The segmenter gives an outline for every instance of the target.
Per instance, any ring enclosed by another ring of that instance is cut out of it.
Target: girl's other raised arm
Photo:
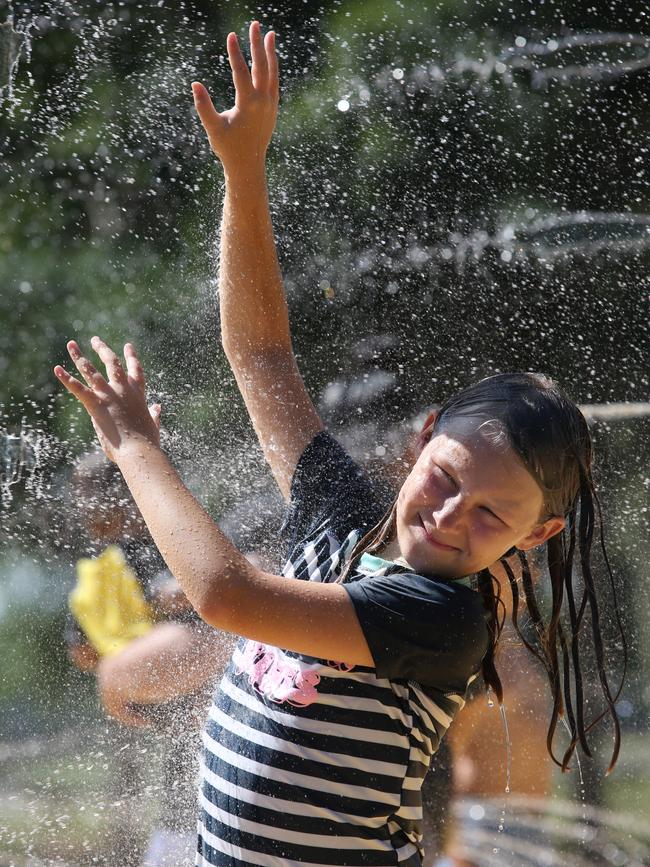
[[[205,87],[198,82],[193,85],[195,105],[213,150],[223,165],[226,185],[221,234],[219,285],[222,343],[266,458],[284,496],[288,498],[294,469],[303,450],[323,425],[308,394],[293,355],[287,306],[270,217],[265,162],[266,152],[274,129],[279,98],[278,71],[274,32],[262,37],[259,22],[253,22],[250,27],[252,66],[250,70],[234,33],[228,35],[227,48],[236,94],[234,107],[221,113],[216,111]]]

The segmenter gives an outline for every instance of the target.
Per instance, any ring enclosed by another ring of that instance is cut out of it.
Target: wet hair
[[[591,757],[587,734],[607,715],[612,720],[614,745],[607,773],[615,767],[620,748],[620,726],[615,704],[622,690],[627,664],[627,647],[612,573],[604,542],[601,510],[592,475],[593,457],[591,439],[586,420],[576,405],[546,376],[535,373],[515,373],[490,376],[450,397],[442,404],[434,421],[421,433],[419,443],[422,447],[450,422],[463,418],[471,419],[494,442],[511,448],[538,484],[544,498],[540,523],[553,516],[565,518],[565,529],[545,542],[551,589],[551,613],[546,623],[538,603],[526,554],[514,548],[504,553],[501,559],[513,596],[512,624],[523,643],[543,666],[548,676],[553,705],[547,736],[547,749],[553,761],[565,772],[578,745]],[[591,564],[592,548],[596,531],[612,596],[614,616],[620,636],[623,655],[623,675],[616,693],[611,689],[605,667],[605,654],[597,590]],[[506,617],[500,583],[486,567],[476,577],[488,613],[489,646],[481,665],[485,686],[493,690],[501,705],[504,691],[495,665],[495,655]],[[605,708],[588,723],[585,719],[585,700],[579,641],[587,618],[590,622],[595,657]],[[395,532],[397,500],[386,516],[357,543],[339,580],[344,581],[354,563],[363,552],[379,552]],[[511,560],[519,563],[525,603],[535,635],[526,637],[519,623],[521,596]],[[570,740],[561,758],[556,757],[554,741],[559,718],[565,718]],[[580,577],[573,565],[579,561]]]

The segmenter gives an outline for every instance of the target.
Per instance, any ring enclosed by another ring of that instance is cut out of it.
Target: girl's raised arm
[[[344,660],[349,664],[373,665],[373,659],[352,603],[342,584],[292,580],[258,570],[230,543],[181,480],[159,444],[160,405],[146,406],[144,373],[132,345],[124,346],[125,365],[105,343],[95,336],[91,344],[106,367],[106,378],[84,357],[75,341],[68,342],[69,353],[85,384],[57,365],[54,370],[61,383],[80,401],[90,415],[104,451],[118,465],[158,549],[196,611],[208,623],[218,629],[318,658]]]
[[[274,32],[262,37],[259,22],[250,25],[252,67],[250,71],[234,32],[228,35],[227,48],[236,94],[234,107],[220,113],[216,111],[205,87],[199,83],[193,83],[195,105],[213,150],[223,165],[226,185],[221,234],[219,285],[222,343],[266,458],[284,496],[288,498],[294,469],[303,450],[323,425],[307,392],[293,354],[285,294],[277,257],[269,208],[265,163],[266,152],[274,129],[279,98],[278,69]]]

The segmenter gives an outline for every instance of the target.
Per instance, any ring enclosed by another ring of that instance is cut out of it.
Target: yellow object
[[[69,597],[70,609],[90,642],[101,656],[109,656],[119,652],[131,641],[146,634],[152,629],[154,622],[153,612],[143,595],[142,589],[119,547],[110,545],[96,558],[82,558],[76,563],[77,583]]]

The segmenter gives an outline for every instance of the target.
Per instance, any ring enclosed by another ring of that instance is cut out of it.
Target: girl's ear
[[[522,551],[527,551],[544,543],[550,538],[563,530],[565,526],[566,522],[564,518],[556,517],[551,517],[543,523],[536,526],[530,534],[516,544],[516,548]]]
[[[416,456],[419,456],[429,442],[430,441],[434,426],[439,413],[439,409],[435,409],[429,412],[419,433],[416,438],[415,445]]]

